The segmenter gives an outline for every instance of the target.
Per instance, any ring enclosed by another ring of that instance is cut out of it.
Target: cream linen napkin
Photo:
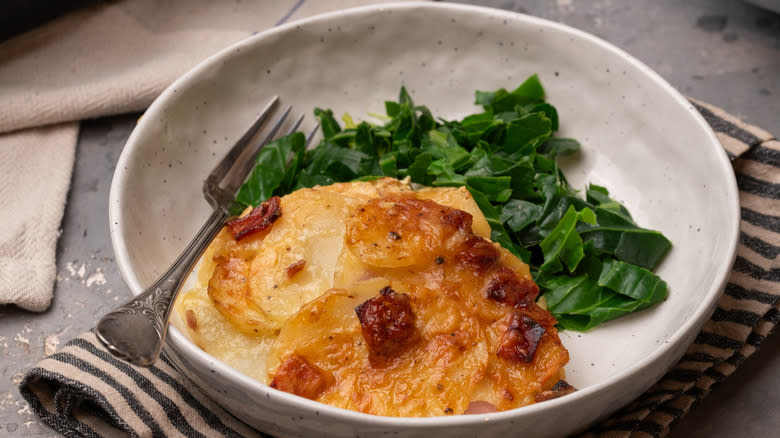
[[[56,243],[69,185],[78,132],[78,120],[144,110],[167,85],[196,64],[224,47],[278,24],[316,14],[371,3],[381,3],[389,0],[246,0],[239,2],[199,0],[125,0],[108,2],[64,16],[46,25],[0,44],[0,202],[0,304],[12,303],[30,311],[42,311],[48,308],[53,295]]]

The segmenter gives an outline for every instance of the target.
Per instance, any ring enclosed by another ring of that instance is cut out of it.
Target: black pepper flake
[[[437,256],[435,260],[435,263],[439,265],[443,264],[445,262],[445,258],[441,256]]]
[[[448,407],[444,410],[445,415],[446,414],[452,414],[454,412],[452,408]]]
[[[397,233],[394,231],[389,231],[387,237],[388,235],[388,239],[395,240],[401,240],[401,236]]]

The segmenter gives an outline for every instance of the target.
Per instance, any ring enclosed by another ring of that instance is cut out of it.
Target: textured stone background
[[[684,94],[715,104],[775,134],[780,133],[780,16],[739,0],[563,0],[508,1],[463,1],[511,10],[561,22],[591,33],[620,47],[651,67]],[[58,248],[58,274],[54,301],[50,310],[42,314],[31,314],[10,306],[0,307],[0,437],[56,436],[34,416],[18,393],[17,386],[24,371],[72,337],[91,328],[97,317],[130,296],[114,263],[107,222],[107,201],[111,177],[120,152],[139,115],[135,114],[83,122],[73,179]],[[674,438],[691,437],[776,437],[780,428],[780,335],[775,333],[754,356],[679,423],[670,436]]]

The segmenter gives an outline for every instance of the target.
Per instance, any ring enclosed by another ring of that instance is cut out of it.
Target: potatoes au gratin
[[[420,417],[506,410],[553,398],[574,390],[562,379],[569,356],[558,336],[553,316],[536,302],[538,291],[526,264],[490,239],[490,226],[466,188],[423,188],[414,191],[408,182],[389,178],[368,182],[341,183],[298,190],[281,198],[272,198],[233,221],[221,231],[200,261],[197,287],[182,294],[175,305],[183,328],[199,347],[230,366],[274,388],[334,406],[378,415]]]

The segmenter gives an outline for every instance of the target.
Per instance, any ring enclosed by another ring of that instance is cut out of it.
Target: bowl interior
[[[641,371],[661,375],[669,363],[653,367],[655,359],[688,340],[712,309],[734,256],[738,218],[736,187],[728,160],[710,130],[691,105],[648,68],[608,44],[576,30],[531,17],[490,9],[438,4],[405,4],[357,9],[293,23],[259,35],[215,55],[172,85],[149,109],[132,134],[117,166],[110,197],[111,230],[118,266],[135,294],[161,274],[190,240],[210,211],[200,192],[202,180],[273,94],[307,115],[302,129],[313,127],[313,108],[332,108],[337,115],[348,113],[356,120],[369,119],[367,113],[384,113],[384,100],[395,99],[402,84],[406,86],[416,103],[427,105],[434,114],[451,120],[476,111],[473,91],[516,87],[529,75],[537,73],[546,89],[548,101],[557,107],[561,120],[560,136],[576,137],[584,146],[581,153],[562,162],[565,173],[576,188],[591,182],[608,187],[612,195],[626,204],[639,224],[662,231],[674,245],[658,271],[670,286],[670,298],[659,306],[603,325],[587,333],[565,332],[560,336],[572,355],[567,370],[568,380],[587,394],[624,380]],[[187,344],[178,334],[176,343]]]

